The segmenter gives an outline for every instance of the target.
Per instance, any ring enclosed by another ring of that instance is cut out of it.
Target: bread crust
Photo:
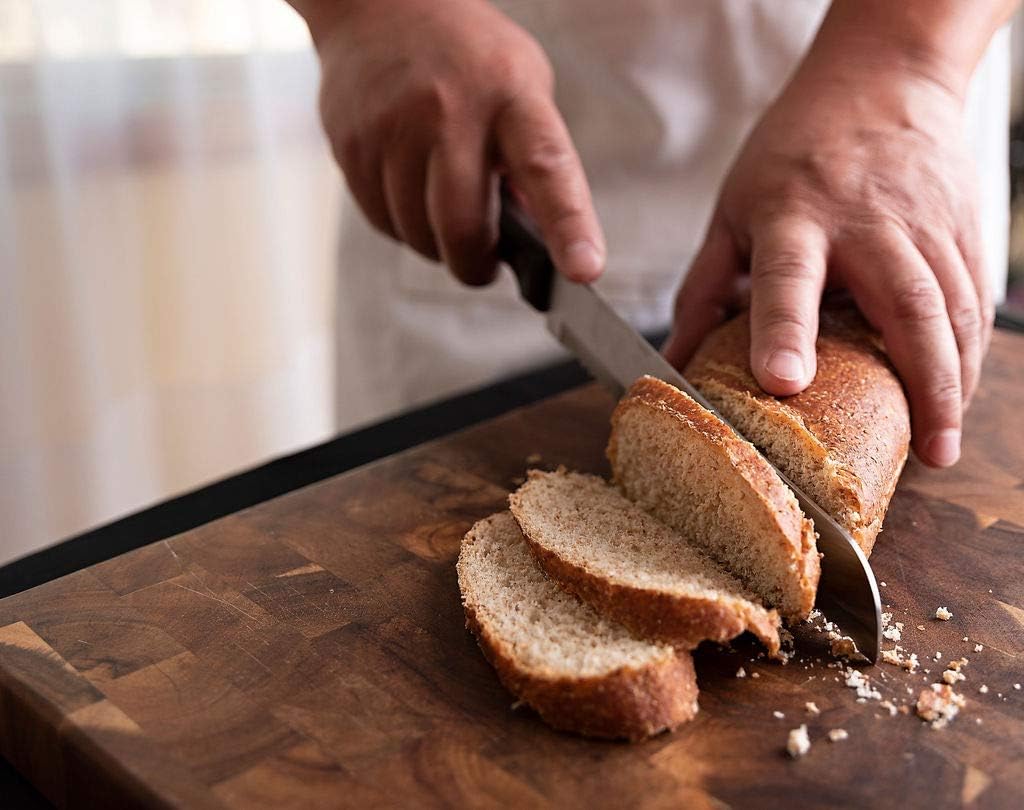
[[[528,528],[524,527],[524,535],[541,567],[550,578],[600,612],[619,622],[640,636],[661,640],[684,649],[693,649],[703,640],[725,643],[746,631],[754,633],[765,645],[771,656],[778,657],[780,648],[778,613],[773,608],[755,612],[737,600],[731,603],[674,594],[616,583],[595,575],[565,559],[532,539]]]
[[[854,308],[843,306],[822,309],[817,346],[818,363],[815,379],[803,392],[781,400],[762,392],[749,370],[750,316],[745,312],[716,329],[706,339],[685,369],[686,377],[732,422],[742,422],[744,414],[756,414],[798,444],[808,463],[829,479],[826,483],[837,492],[837,502],[823,505],[869,555],[908,454],[910,435],[909,411],[904,392],[882,349],[877,336]],[[779,457],[771,460],[804,489],[809,489],[792,466],[793,459]]]
[[[741,439],[719,419],[681,391],[659,379],[646,376],[636,381],[617,406],[611,418],[612,429],[607,452],[613,471],[618,469],[618,425],[633,408],[647,408],[663,413],[694,431],[725,457],[729,463],[747,483],[757,499],[762,503],[778,529],[771,538],[760,538],[764,542],[774,542],[794,572],[793,585],[798,595],[796,609],[779,611],[788,619],[806,618],[813,606],[820,574],[820,563],[812,523],[805,518],[792,493],[767,462],[750,443]]]
[[[505,688],[532,707],[546,723],[557,729],[596,738],[636,741],[676,728],[694,717],[698,710],[698,690],[691,654],[684,650],[668,653],[661,659],[643,668],[622,667],[604,676],[575,678],[553,677],[522,668],[505,645],[482,624],[471,606],[464,605],[468,629],[473,632],[485,657],[493,667]]]

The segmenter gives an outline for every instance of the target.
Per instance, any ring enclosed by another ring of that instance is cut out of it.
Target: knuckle
[[[992,330],[994,328],[996,316],[996,310],[994,304],[990,301],[986,301],[982,308],[981,323],[983,330],[987,332]]]
[[[801,282],[813,277],[816,272],[815,267],[808,257],[796,251],[789,250],[776,253],[769,257],[754,263],[751,270],[752,279],[759,280],[769,280],[775,282]]]
[[[551,89],[554,84],[554,70],[547,55],[539,43],[533,37],[525,34],[521,37],[517,38],[514,45],[494,49],[487,57],[484,74],[497,80],[496,92],[498,96],[510,99],[522,92],[538,88]]]
[[[809,326],[800,317],[798,312],[791,308],[780,304],[773,304],[758,310],[757,325],[760,331],[772,333],[777,336],[785,336],[796,340],[801,346],[809,342],[810,334]]]
[[[892,313],[896,319],[913,323],[922,323],[936,320],[946,316],[944,300],[941,292],[936,283],[921,280],[899,286],[893,292],[891,298]]]
[[[948,416],[952,414],[959,414],[962,400],[962,386],[960,378],[956,375],[951,373],[937,375],[928,381],[924,389],[925,398],[935,412]]]
[[[518,49],[500,49],[490,56],[488,67],[490,76],[500,77],[499,93],[514,95],[528,88],[551,88],[554,84],[554,72],[551,64],[543,50],[531,37]]]
[[[977,307],[966,305],[950,310],[949,316],[952,327],[959,344],[970,344],[980,339],[983,326],[982,316]]]
[[[573,167],[574,158],[570,150],[562,143],[553,139],[541,137],[520,157],[518,168],[520,172],[530,178],[540,180],[546,180],[565,173]]]
[[[460,105],[458,89],[450,82],[441,77],[433,77],[424,81],[417,86],[408,102],[408,109],[401,112],[403,121],[415,120],[417,128],[436,128],[453,119]]]

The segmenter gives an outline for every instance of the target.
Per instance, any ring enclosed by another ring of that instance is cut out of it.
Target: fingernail
[[[949,467],[956,463],[960,456],[960,448],[961,432],[956,429],[944,429],[933,434],[926,444],[926,452],[929,460],[936,465],[943,467]]]
[[[583,280],[592,280],[600,274],[603,266],[603,255],[591,242],[584,240],[579,240],[568,245],[563,254],[566,267],[572,274]]]
[[[776,350],[769,357],[765,365],[766,370],[778,379],[786,381],[799,381],[803,379],[806,372],[803,359],[799,354],[790,350]]]

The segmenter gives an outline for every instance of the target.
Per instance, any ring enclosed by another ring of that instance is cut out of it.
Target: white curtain
[[[333,431],[333,251],[342,187],[320,134],[316,113],[317,68],[301,20],[280,0],[1,0],[0,5],[0,564],[74,533],[267,458],[321,440]]]

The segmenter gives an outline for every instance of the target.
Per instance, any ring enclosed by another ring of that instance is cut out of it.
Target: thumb
[[[788,218],[771,221],[763,230],[753,233],[751,265],[751,369],[760,386],[768,393],[782,397],[799,393],[813,380],[816,372],[815,342],[817,337],[819,308],[826,275],[827,239],[817,224],[801,219]]]

